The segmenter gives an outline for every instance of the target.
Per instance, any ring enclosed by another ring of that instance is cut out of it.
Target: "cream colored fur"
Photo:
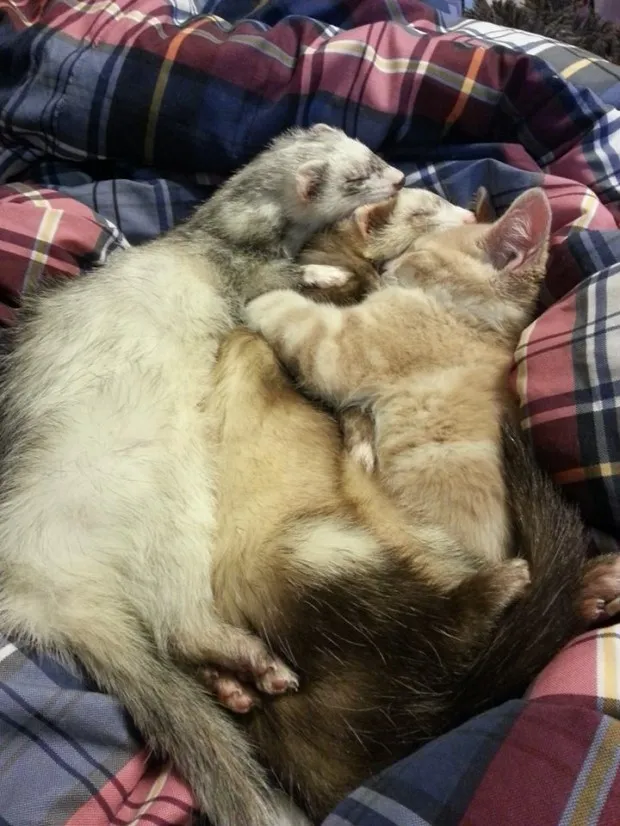
[[[528,193],[493,227],[469,225],[424,235],[387,268],[386,281],[392,284],[371,294],[359,306],[342,308],[313,302],[293,291],[277,291],[253,301],[248,308],[248,323],[265,335],[281,359],[311,391],[339,410],[355,404],[369,405],[374,417],[378,474],[384,488],[406,513],[412,524],[440,525],[460,547],[479,558],[497,562],[507,555],[508,524],[499,445],[500,423],[507,404],[506,379],[518,337],[532,316],[540,279],[544,276],[550,215],[543,194]]]

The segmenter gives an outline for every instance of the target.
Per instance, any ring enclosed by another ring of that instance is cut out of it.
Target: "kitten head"
[[[340,264],[338,261],[327,260],[323,253],[318,260],[317,255],[326,251],[332,256],[340,249],[350,257],[357,257],[376,265],[393,259],[404,252],[422,235],[440,230],[475,222],[476,218],[473,212],[454,205],[434,193],[420,189],[403,189],[400,193],[386,200],[358,207],[352,216],[343,219],[314,237],[303,251],[302,263]]]
[[[454,205],[434,193],[420,189],[405,189],[387,205],[363,206],[356,211],[355,218],[366,244],[365,255],[376,264],[381,264],[402,254],[421,236],[434,232],[475,222],[476,218],[473,212]]]
[[[331,302],[339,305],[357,303],[368,294],[382,285],[378,270],[384,262],[392,259],[404,252],[422,234],[473,222],[475,218],[472,212],[453,205],[433,193],[419,189],[405,189],[390,199],[358,208],[352,216],[343,219],[314,236],[301,253],[300,263],[336,266],[350,274],[350,278],[338,288],[312,288],[306,291],[314,300]]]
[[[468,224],[425,235],[419,238],[409,252],[392,262],[386,270],[386,278],[404,286],[415,286],[431,292],[443,303],[467,312],[482,326],[512,335],[520,333],[533,315],[548,256],[551,225],[551,211],[547,197],[541,189],[531,189],[522,194],[501,217],[491,224]]]

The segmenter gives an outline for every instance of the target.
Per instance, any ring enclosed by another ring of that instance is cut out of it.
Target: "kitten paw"
[[[303,267],[303,275],[302,280],[305,285],[321,288],[325,288],[344,285],[351,279],[351,273],[341,268],[336,266],[316,264],[308,264]]]
[[[264,294],[248,303],[245,308],[245,321],[247,326],[254,331],[260,332],[268,338],[270,334],[275,335],[277,331],[285,322],[290,311],[300,306],[300,301],[302,307],[306,305],[307,300],[297,293],[291,290],[277,290]]]
[[[374,444],[374,421],[369,413],[357,408],[351,408],[344,411],[341,415],[341,424],[345,449],[351,457],[366,473],[371,474],[375,469],[377,459]]]
[[[583,577],[582,587],[580,595],[579,608],[581,614],[588,624],[594,624],[620,614],[620,556],[612,555],[593,560],[586,567]]]

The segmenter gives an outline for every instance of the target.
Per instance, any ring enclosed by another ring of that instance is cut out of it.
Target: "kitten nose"
[[[463,221],[464,224],[472,224],[477,222],[476,216],[473,212],[468,210],[464,210]]]

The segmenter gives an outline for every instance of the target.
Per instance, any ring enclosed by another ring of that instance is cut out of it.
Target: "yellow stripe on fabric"
[[[35,206],[39,208],[52,209],[51,203],[48,199],[44,198],[38,190],[34,190],[27,184],[19,182],[14,182],[9,185],[14,191],[23,195]]]
[[[605,787],[610,773],[617,765],[618,759],[618,745],[620,741],[620,723],[613,719],[609,724],[594,755],[589,755],[591,761],[589,770],[583,779],[582,788],[573,804],[570,816],[565,822],[567,826],[581,826],[592,822],[592,813],[601,810],[601,796],[607,797],[608,791]]]
[[[615,703],[620,699],[620,639],[617,635],[613,635],[608,632],[602,633],[599,639],[599,645],[597,649],[597,655],[600,659],[600,663],[598,696],[602,697]]]
[[[197,28],[209,20],[216,21],[220,18],[213,16],[204,16],[179,31],[171,40],[165,55],[162,66],[157,79],[151,103],[145,137],[145,161],[147,165],[154,165],[154,150],[156,130],[163,97],[174,62],[185,39]]]
[[[608,478],[613,476],[620,475],[620,462],[609,462],[585,467],[577,467],[558,472],[554,477],[558,484],[566,484],[584,481],[589,479]]]
[[[159,34],[163,36],[164,30],[161,20],[150,13],[141,12],[136,9],[124,10],[115,2],[108,0],[76,0],[72,2],[65,0],[68,6],[84,15],[99,18],[105,15],[109,18],[111,22],[129,21],[151,27],[157,30]],[[93,23],[99,26],[102,22],[96,18]],[[103,23],[104,27],[108,24]]]
[[[596,212],[598,201],[594,193],[589,190],[587,190],[580,204],[581,208],[581,216],[572,222],[571,226],[577,228],[584,229],[588,227]]]
[[[451,112],[446,120],[445,126],[443,132],[445,133],[448,129],[461,115],[464,109],[476,82],[476,78],[481,66],[487,49],[482,47],[477,47],[473,53],[467,73],[463,80],[458,97]]]
[[[159,775],[155,779],[148,792],[146,801],[142,805],[137,811],[135,817],[125,826],[139,826],[143,821],[143,817],[157,800],[158,797],[164,788],[171,773],[171,768],[169,765],[163,768]]]
[[[577,61],[564,69],[559,73],[564,79],[568,79],[582,69],[592,65],[592,60],[584,58]]]
[[[33,249],[31,250],[29,263],[24,276],[24,292],[28,289],[32,283],[37,283],[40,279],[44,269],[48,263],[48,254],[49,248],[56,234],[63,213],[61,210],[47,209],[43,215],[38,230]]]

